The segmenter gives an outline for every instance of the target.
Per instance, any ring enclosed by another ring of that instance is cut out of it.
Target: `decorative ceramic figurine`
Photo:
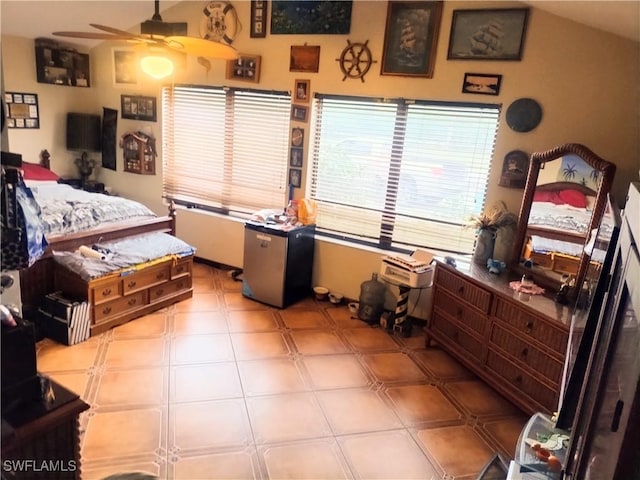
[[[505,262],[500,261],[490,258],[487,261],[487,267],[490,273],[495,274],[499,274],[504,270],[506,266]]]

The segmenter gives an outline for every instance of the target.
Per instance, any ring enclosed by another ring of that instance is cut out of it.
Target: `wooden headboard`
[[[560,181],[562,182],[556,182],[540,185],[536,185],[535,191],[552,191],[571,190],[575,190],[579,191],[585,195],[596,196],[596,192],[592,189],[580,183],[572,182]]]

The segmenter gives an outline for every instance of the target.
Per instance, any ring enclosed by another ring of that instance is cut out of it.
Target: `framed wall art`
[[[273,0],[272,4],[271,21],[271,34],[348,34],[350,29],[352,6],[352,1],[321,1],[305,0],[301,1],[289,0]]]
[[[459,10],[454,10],[452,20],[447,59],[454,60],[521,60],[527,23],[529,8],[515,9]]]
[[[139,70],[139,65],[137,52],[133,49],[121,48],[112,48],[113,68],[113,82],[115,86],[128,87],[126,86],[134,87],[138,84]]]
[[[112,170],[116,170],[116,157],[117,123],[118,110],[103,107],[102,134],[102,167],[107,168]]]
[[[292,105],[291,110],[291,119],[295,121],[302,122],[307,122],[308,111],[308,107],[304,106],[296,105]]]
[[[289,185],[293,187],[299,188],[301,185],[302,170],[300,169],[290,168],[289,171]]]
[[[311,46],[303,45],[301,46],[291,46],[290,57],[290,66],[289,70],[292,72],[304,72],[317,73],[319,70],[320,46]]]
[[[255,83],[259,83],[260,74],[261,56],[257,55],[249,55],[242,54],[235,60],[229,60],[227,63],[226,78],[229,79],[246,81]]]
[[[33,93],[5,92],[4,96],[5,120],[7,128],[26,129],[40,129],[39,120],[38,94]]]
[[[250,27],[250,38],[265,38],[267,25],[266,23],[268,4],[268,0],[251,0]]]
[[[308,103],[310,99],[310,80],[295,80],[294,91],[294,101],[299,102]]]
[[[465,73],[462,89],[463,93],[483,94],[490,95],[498,95],[500,90],[502,75],[492,74],[470,73]]]
[[[381,67],[381,75],[393,75],[432,78],[435,64],[438,35],[442,13],[442,2],[438,1],[426,2],[414,2],[388,1],[387,16]]]
[[[156,97],[148,96],[121,95],[121,118],[146,121],[151,121],[155,122],[157,120]]]
[[[290,150],[290,166],[293,167],[301,168],[303,165],[303,150],[302,148],[292,147]]]

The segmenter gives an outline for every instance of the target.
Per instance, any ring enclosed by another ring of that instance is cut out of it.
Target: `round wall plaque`
[[[529,132],[538,126],[542,117],[542,110],[540,104],[536,101],[530,98],[522,98],[514,101],[508,108],[506,114],[506,120],[509,127],[516,132]]]

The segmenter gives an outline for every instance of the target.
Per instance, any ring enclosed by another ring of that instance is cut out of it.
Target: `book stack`
[[[53,292],[45,296],[43,303],[39,310],[43,318],[44,331],[46,336],[66,345],[74,345],[88,339],[90,335],[90,309],[89,302],[85,300],[75,300],[68,298],[61,292]]]

